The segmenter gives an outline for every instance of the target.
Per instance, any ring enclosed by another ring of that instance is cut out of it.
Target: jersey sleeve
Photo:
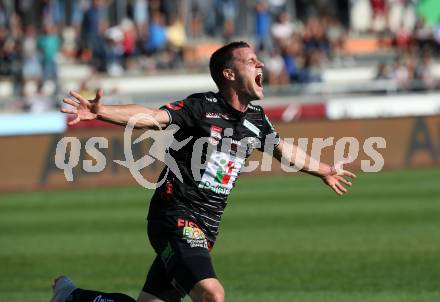
[[[202,111],[202,100],[195,98],[187,98],[187,99],[167,104],[159,108],[167,112],[170,118],[169,125],[174,124],[182,128],[190,128],[195,126],[196,122],[201,119]]]
[[[262,112],[263,116],[262,137],[261,144],[261,148],[259,148],[260,152],[265,150],[265,146],[269,147],[270,149],[275,147],[280,144],[280,139],[279,135],[275,129],[273,125],[267,116],[264,112]]]

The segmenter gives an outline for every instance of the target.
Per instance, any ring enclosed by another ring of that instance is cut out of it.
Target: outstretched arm
[[[138,120],[134,128],[158,129],[158,125],[162,128],[167,126],[170,120],[168,115],[164,110],[150,109],[136,104],[122,105],[103,105],[101,101],[103,94],[102,89],[98,90],[94,99],[88,100],[76,92],[72,91],[70,93],[71,98],[64,98],[63,102],[74,107],[72,108],[63,108],[60,110],[64,113],[73,114],[77,115],[75,119],[69,122],[69,125],[73,125],[81,121],[93,120],[96,119],[120,125],[126,125],[132,116],[139,113],[143,113],[149,116],[151,118],[142,119]]]
[[[344,176],[354,179],[356,175],[349,171],[337,168],[318,161],[307,154],[304,150],[293,144],[289,144],[281,139],[279,145],[276,146],[274,152],[274,157],[280,161],[284,158],[289,163],[301,167],[301,171],[321,178],[323,182],[339,195],[342,195],[348,191],[342,184],[349,186],[353,185],[350,181],[343,177]],[[302,161],[300,163],[295,161]]]

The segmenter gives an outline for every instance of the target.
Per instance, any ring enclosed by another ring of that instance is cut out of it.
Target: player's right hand
[[[71,98],[64,98],[63,101],[66,104],[73,106],[73,108],[62,108],[61,112],[69,114],[75,114],[76,116],[74,119],[68,122],[68,125],[72,125],[76,124],[81,121],[84,121],[96,119],[101,106],[101,101],[103,94],[102,89],[99,89],[96,93],[95,99],[88,100],[75,91],[69,91]]]

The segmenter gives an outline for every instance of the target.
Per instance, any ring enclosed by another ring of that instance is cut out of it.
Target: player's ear
[[[235,74],[233,70],[229,68],[223,70],[223,75],[225,79],[230,80],[235,80]]]

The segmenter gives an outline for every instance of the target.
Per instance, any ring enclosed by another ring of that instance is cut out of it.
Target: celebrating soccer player
[[[137,302],[179,301],[188,294],[193,301],[214,302],[224,301],[224,290],[215,273],[211,260],[210,253],[219,231],[219,226],[229,195],[246,160],[254,149],[271,153],[275,158],[293,165],[298,158],[303,160],[300,166],[302,171],[321,178],[333,190],[340,195],[348,191],[343,185],[351,186],[351,182],[343,176],[354,178],[354,173],[316,161],[295,145],[289,145],[280,138],[260,106],[253,105],[250,101],[263,99],[263,64],[257,57],[250,45],[244,42],[233,42],[216,50],[211,57],[209,65],[211,75],[219,89],[218,93],[210,92],[194,94],[181,101],[165,105],[159,109],[149,109],[139,105],[119,105],[109,106],[101,104],[102,91],[98,91],[95,99],[89,101],[76,92],[70,92],[71,98],[65,98],[64,102],[74,107],[61,109],[64,113],[77,115],[69,124],[96,119],[126,126],[132,115],[143,113],[153,118],[137,120],[135,128],[156,129],[173,124],[179,126],[174,135],[179,142],[189,138],[188,143],[178,150],[169,150],[180,172],[179,176],[165,168],[160,177],[166,177],[164,183],[156,189],[151,201],[148,217],[148,236],[156,254]],[[118,293],[106,293],[77,288],[69,278],[62,276],[54,280],[52,302],[136,301],[129,296]],[[206,163],[195,171],[192,159],[197,154]],[[194,145],[206,137],[206,143],[200,148]]]

